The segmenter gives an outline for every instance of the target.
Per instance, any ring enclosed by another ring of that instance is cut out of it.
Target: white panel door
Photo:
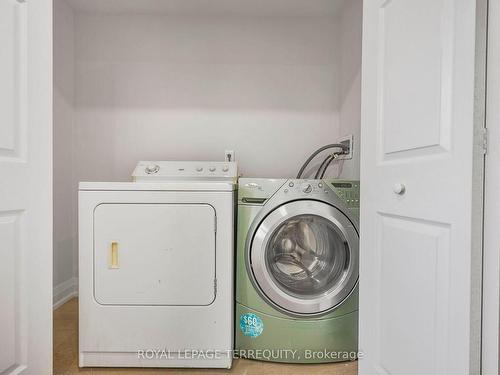
[[[359,366],[360,375],[454,375],[478,373],[478,365],[473,359],[478,354],[477,324],[471,323],[472,295],[476,287],[472,281],[471,244],[474,238],[472,226],[475,53],[475,0],[368,0],[364,2],[363,49],[362,122],[360,288],[360,349],[364,354]]]
[[[52,2],[48,0],[17,1],[13,0],[0,0],[0,319],[0,374],[51,374],[52,368],[52,164]]]

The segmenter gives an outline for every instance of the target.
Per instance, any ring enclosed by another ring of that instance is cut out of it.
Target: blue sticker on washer
[[[255,314],[251,313],[247,313],[240,316],[240,328],[244,336],[254,337],[254,338],[259,336],[263,333],[264,326],[263,322],[261,318]]]

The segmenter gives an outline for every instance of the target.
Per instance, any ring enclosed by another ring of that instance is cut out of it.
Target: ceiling
[[[145,13],[150,14],[155,13],[177,15],[218,15],[283,16],[327,16],[334,15],[341,7],[343,3],[350,0],[66,0],[76,11],[91,12],[116,13]]]

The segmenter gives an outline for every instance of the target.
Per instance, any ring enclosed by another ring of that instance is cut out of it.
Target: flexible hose
[[[324,176],[329,166],[333,160],[336,160],[339,154],[333,154],[331,158],[328,161],[324,167],[320,177],[318,178],[322,179]]]
[[[332,148],[340,148],[344,151],[345,151],[349,150],[347,146],[342,144],[328,144],[318,149],[314,152],[311,155],[305,162],[300,169],[297,176],[297,179],[300,179],[304,171],[312,160],[320,153],[325,150]]]
[[[320,176],[324,166],[330,164],[330,161],[333,157],[333,155],[328,155],[323,161],[317,170],[316,175],[315,173],[314,179],[316,179],[321,178],[318,176]]]

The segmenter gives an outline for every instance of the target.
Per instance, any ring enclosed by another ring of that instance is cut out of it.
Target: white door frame
[[[499,359],[500,353],[499,333],[500,327],[500,197],[500,111],[498,104],[500,100],[500,1],[489,1],[488,28],[487,77],[486,116],[486,125],[488,129],[488,140],[489,146],[485,166],[485,194],[484,217],[483,283],[482,348],[482,375],[498,375],[500,371]]]

